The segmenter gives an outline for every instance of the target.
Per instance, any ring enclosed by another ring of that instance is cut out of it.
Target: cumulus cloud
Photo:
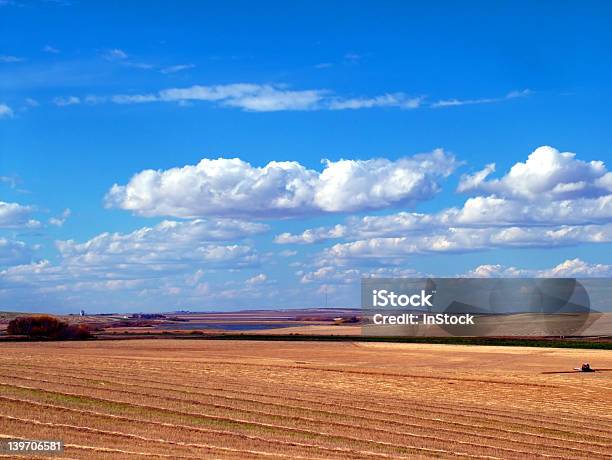
[[[309,244],[316,243],[333,239],[337,239],[345,237],[348,233],[348,228],[344,225],[339,224],[330,228],[322,227],[314,229],[308,229],[300,234],[283,233],[278,235],[274,238],[274,241],[279,244]]]
[[[602,161],[584,161],[577,159],[575,154],[570,152],[561,152],[551,146],[543,146],[538,148],[528,156],[527,162],[516,163],[505,176],[499,179],[485,180],[495,169],[493,164],[473,176],[464,176],[458,187],[458,191],[479,191],[489,193],[494,193],[499,196],[518,199],[537,200],[556,200],[583,197],[591,197],[600,195],[610,192],[607,188],[607,171],[605,165]]]
[[[438,180],[449,175],[457,165],[453,156],[438,149],[431,153],[402,158],[394,161],[386,159],[325,161],[323,172],[308,169],[296,162],[271,162],[263,167],[256,167],[239,159],[203,159],[197,164],[162,171],[146,170],[137,174],[125,185],[114,185],[106,196],[106,206],[122,208],[144,216],[198,217],[205,216],[245,216],[267,218],[376,209],[409,204],[432,197],[439,189]]]
[[[546,277],[608,277],[612,276],[612,265],[602,264],[592,264],[584,261],[578,258],[573,259],[569,259],[548,270],[541,271],[539,275]]]
[[[250,286],[261,284],[266,282],[268,278],[266,274],[261,273],[257,275],[250,278],[246,280],[246,284]]]
[[[582,260],[578,258],[566,260],[552,268],[539,270],[504,266],[500,264],[484,265],[480,265],[463,276],[474,277],[490,278],[501,277],[545,277],[562,278],[575,277],[580,278],[603,277],[608,277],[612,276],[612,265],[591,263]]]
[[[612,224],[605,225],[575,226],[541,227],[511,227],[499,229],[491,228],[474,229],[458,228],[451,228],[422,235],[403,237],[373,238],[337,244],[325,250],[325,255],[334,258],[342,259],[363,258],[378,259],[393,258],[404,258],[415,254],[438,253],[460,253],[512,247],[559,247],[577,245],[583,243],[612,243]]]
[[[140,306],[145,298],[156,302],[160,296],[174,295],[189,291],[194,295],[203,294],[205,290],[202,278],[204,270],[230,270],[255,267],[259,265],[260,258],[256,250],[247,243],[225,242],[248,237],[268,229],[263,224],[228,219],[215,221],[196,220],[183,222],[165,221],[153,227],[144,227],[129,233],[102,233],[84,242],[76,242],[72,240],[56,241],[59,257],[57,264],[46,260],[31,262],[30,250],[22,243],[0,240],[0,262],[10,266],[0,271],[0,298],[18,289],[20,293],[19,300],[26,300],[31,297],[35,302],[43,298],[60,302],[95,304],[108,308],[105,304],[114,294],[123,305],[132,303]],[[95,299],[91,297],[92,292],[98,293]],[[106,294],[102,297],[98,296],[100,291]]]
[[[455,228],[510,227],[576,225],[603,224],[612,222],[612,194],[595,198],[585,198],[544,203],[528,203],[490,196],[468,198],[462,208],[449,208],[437,213],[430,214],[403,212],[379,216],[366,216],[359,218],[353,217],[348,219],[346,224],[338,224],[332,227],[322,227],[306,230],[299,234],[283,233],[275,237],[275,242],[281,244],[313,244],[335,239],[348,239],[378,237],[395,237],[436,231],[442,229]]]
[[[612,176],[601,161],[579,161],[573,153],[561,153],[551,147],[541,147],[532,153],[526,163],[517,163],[502,179],[486,180],[496,167],[490,163],[482,171],[462,176],[458,191],[484,190],[491,195],[469,197],[461,207],[448,208],[435,213],[400,212],[386,215],[351,217],[343,224],[306,230],[299,234],[283,233],[275,237],[278,244],[309,244],[338,239],[355,240],[347,246],[339,246],[344,254],[367,251],[374,257],[374,248],[401,246],[401,251],[416,253],[427,250],[423,243],[445,250],[477,250],[507,245],[543,246],[571,244],[582,242],[607,242],[612,218],[612,195],[609,189],[612,184]],[[470,236],[478,237],[480,245],[471,241]],[[576,183],[585,184],[580,188],[567,185]]]
[[[416,277],[425,276],[421,273],[411,268],[387,267],[368,268],[358,267],[351,267],[347,268],[336,265],[324,265],[311,271],[300,271],[296,273],[300,279],[301,284],[322,283],[333,285],[336,284],[344,284],[346,285],[359,283],[362,278],[380,278],[403,277]]]
[[[55,242],[62,257],[72,265],[111,267],[119,267],[135,264],[145,266],[150,265],[152,270],[189,264],[250,265],[257,262],[257,255],[250,246],[233,244],[229,245],[208,244],[211,242],[233,240],[264,232],[268,227],[262,224],[228,219],[215,221],[198,220],[181,222],[164,221],[153,227],[144,227],[127,234],[115,233],[103,233],[83,243],[77,243],[71,240]]]
[[[11,229],[18,228],[33,228],[37,227],[41,224],[32,218],[32,212],[35,210],[30,206],[26,206],[15,203],[4,202],[0,201],[0,228],[7,228]]]
[[[471,190],[477,189],[480,185],[491,173],[495,172],[496,167],[495,163],[491,163],[486,165],[483,169],[471,175],[467,174],[462,175],[460,182],[457,188],[457,192],[463,192]]]
[[[7,239],[7,238],[0,237],[0,266],[11,266],[29,263],[32,257],[32,249],[25,243],[21,241]]]
[[[4,103],[0,103],[0,119],[5,118],[12,118],[14,114],[13,109],[12,111],[11,107]]]
[[[53,217],[49,219],[49,224],[55,226],[60,227],[64,226],[63,225],[71,214],[71,210],[69,209],[65,209],[61,214],[61,215],[57,217]]]

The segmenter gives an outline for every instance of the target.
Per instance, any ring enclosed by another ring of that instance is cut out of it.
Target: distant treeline
[[[88,339],[93,337],[89,327],[85,324],[69,324],[54,317],[49,315],[33,315],[29,316],[23,316],[15,318],[9,322],[7,329],[7,335],[24,336],[31,339],[64,340],[81,340]]]

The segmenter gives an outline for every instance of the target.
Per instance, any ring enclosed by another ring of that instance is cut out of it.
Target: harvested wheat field
[[[559,458],[612,459],[612,372],[564,374],[546,374],[542,372],[569,370],[587,359],[594,367],[612,368],[612,351],[407,344],[221,341],[197,340],[112,341],[2,344],[0,350],[0,434],[4,437],[35,439],[62,439],[65,443],[64,458],[111,459],[165,458],[298,459],[482,458],[493,459]]]

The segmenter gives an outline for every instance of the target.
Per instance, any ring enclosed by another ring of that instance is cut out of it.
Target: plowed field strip
[[[98,412],[68,408],[63,406],[41,403],[29,400],[0,396],[0,401],[12,401],[24,405],[29,404],[41,407],[80,414],[86,414],[98,417],[104,417],[119,420],[123,420],[140,424],[146,424],[158,426],[173,427],[199,432],[225,434],[248,439],[292,446],[296,445],[329,451],[344,452],[349,452],[355,455],[374,455],[388,457],[387,455],[355,450],[330,448],[317,445],[270,439],[257,436],[239,434],[234,432],[199,428],[186,425],[173,424],[133,418]],[[500,442],[509,441],[511,445],[519,444],[537,449],[529,453],[536,454],[544,449],[548,449],[552,455],[566,453],[571,450],[576,457],[597,458],[611,458],[612,455],[599,451],[586,449],[584,445],[578,449],[567,445],[552,445],[539,442],[530,442],[484,435],[470,433],[444,428],[437,424],[426,426],[417,426],[424,430],[440,432],[444,432],[454,436],[460,435],[464,440],[466,435],[482,439],[487,439]],[[515,452],[517,449],[509,449],[508,452]],[[483,448],[490,446],[481,444]],[[589,443],[590,448],[595,447]],[[553,450],[559,450],[554,454]]]
[[[45,426],[55,428],[59,428],[77,431],[117,437],[133,439],[153,444],[167,444],[177,446],[229,452],[251,454],[272,457],[322,460],[326,458],[306,457],[302,457],[272,452],[250,451],[227,448],[198,443],[185,443],[161,439],[152,438],[120,432],[95,429],[90,427],[42,422],[32,419],[22,419],[10,416],[0,415],[0,419],[10,420],[14,422]],[[401,446],[404,450],[428,453],[436,453],[462,457],[486,459],[502,459],[499,457],[484,455],[476,455],[467,453],[406,445],[407,446]],[[410,459],[411,457],[395,456],[392,458],[405,459]],[[545,456],[549,458],[558,458],[562,459],[565,457],[559,457]]]
[[[318,460],[325,460],[325,458],[313,457],[304,457],[293,454],[289,455],[281,453],[249,450],[233,449],[231,448],[200,443],[183,442],[149,437],[116,431],[103,430],[86,426],[81,426],[62,423],[57,423],[43,422],[38,420],[32,419],[19,418],[0,414],[0,419],[10,420],[15,422],[46,426],[56,428],[60,428],[75,431],[86,432],[98,435],[102,435],[132,439],[146,442],[148,444],[161,444],[200,449],[204,449],[210,451],[219,451],[235,453],[242,453],[273,457],[302,459],[303,460],[313,459]]]
[[[188,400],[184,398],[178,398],[154,395],[143,389],[142,391],[131,391],[118,389],[100,388],[96,388],[96,391],[103,392],[118,393],[140,397],[154,396],[158,399],[192,405],[208,407],[234,412],[238,411],[250,415],[256,414],[257,416],[272,417],[277,417],[281,416],[285,420],[291,420],[303,422],[308,422],[314,424],[323,423],[348,429],[357,428],[354,424],[351,424],[326,420],[315,419],[311,417],[306,417],[287,414],[280,414],[219,404],[204,403],[199,401]],[[68,384],[60,382],[45,381],[23,377],[12,377],[12,380],[25,380],[40,383],[48,383],[52,385],[59,385],[63,387],[67,385],[89,391],[92,387],[78,384]],[[557,428],[541,425],[535,426],[523,424],[515,424],[519,427],[526,427],[541,430],[547,429],[557,431]],[[582,431],[576,431],[576,427],[573,428],[575,432],[591,436],[595,436],[592,431],[598,432],[597,428],[590,430],[585,427],[586,433],[582,433]],[[397,434],[397,431],[393,431],[369,427],[368,430],[373,431]],[[568,430],[571,426],[562,424],[556,424],[557,427],[561,427]],[[500,421],[494,417],[490,417],[486,421]],[[447,412],[435,411],[440,414],[451,415]],[[483,418],[478,418],[479,423],[483,421]]]
[[[529,446],[538,445],[540,448],[545,447],[552,449],[563,449],[574,450],[577,452],[584,451],[584,447],[573,449],[566,446],[559,446],[554,444],[550,444],[550,440],[542,445],[542,439],[537,443],[533,442],[529,442],[519,439],[500,436],[490,436],[480,432],[476,434],[472,431],[465,431],[442,428],[439,425],[442,421],[438,419],[437,420],[422,417],[421,419],[430,422],[429,426],[421,424],[412,423],[408,423],[397,421],[382,420],[388,424],[398,425],[412,429],[422,430],[426,432],[434,427],[430,423],[434,423],[436,430],[451,433],[456,435],[458,434],[468,438],[487,439],[503,444],[507,442],[517,443]],[[372,424],[381,420],[371,418],[362,417],[361,419],[370,424],[370,428],[376,428]],[[445,423],[460,425],[467,428],[473,428],[474,424],[460,424],[444,420]],[[405,434],[405,432],[387,429],[379,431],[395,434]],[[608,448],[611,446],[592,442],[590,447],[601,447]],[[91,389],[91,387],[80,385],[72,384],[70,385]],[[147,395],[146,391],[143,391],[135,393],[139,395]],[[340,414],[333,412],[329,413],[333,415],[343,416],[345,414]],[[411,415],[405,415],[404,418],[416,418]],[[604,454],[597,451],[590,451],[594,454]],[[104,388],[105,391],[113,391],[108,388]],[[487,445],[486,447],[495,447]],[[556,439],[562,440],[560,437]],[[482,427],[486,429],[484,425]],[[507,430],[503,430],[505,433]],[[33,379],[31,380],[38,381]]]
[[[538,423],[547,422],[558,427],[575,429],[577,423],[582,423],[582,419],[571,419],[563,418],[567,423],[558,422],[559,418],[552,420],[551,416],[543,417],[537,413],[531,413],[526,416],[521,416],[517,414],[497,413],[501,411],[478,410],[467,408],[461,408],[460,413],[464,417],[468,414],[474,414],[483,415],[489,418],[494,416],[520,422],[534,422]],[[445,404],[435,405],[425,404],[414,400],[410,400],[409,405],[410,409],[422,408],[422,411],[433,413],[451,415],[457,413],[457,409],[450,406],[452,412],[444,412]],[[595,428],[596,431],[606,435],[612,434],[612,430],[604,428],[607,424],[607,419],[601,428]],[[305,402],[324,405],[319,401],[315,401],[302,398],[291,398],[293,399]],[[349,407],[354,404],[354,400],[346,400],[340,401]],[[371,401],[371,403],[380,407],[390,407],[382,404],[377,401]],[[588,424],[590,428],[593,426],[593,420],[584,420],[584,424]],[[256,394],[261,396],[273,398],[276,395],[262,394]],[[151,382],[151,379],[137,379],[146,382]],[[227,386],[220,391],[228,391]],[[405,405],[407,405],[405,400],[399,400]],[[250,396],[253,393],[243,392]],[[371,408],[363,409],[370,412]],[[127,377],[124,373],[121,378]],[[158,388],[161,390],[167,390],[164,388]],[[326,399],[330,399],[329,393]],[[591,433],[593,428],[588,429]],[[393,407],[397,408],[397,403]],[[396,413],[394,415],[404,415]],[[164,383],[158,381],[155,383]],[[230,399],[228,396],[224,399]],[[178,382],[177,385],[182,385]]]
[[[89,397],[79,394],[46,390],[31,387],[2,384],[2,386],[37,391],[45,393],[85,399],[98,403],[107,403],[132,407],[150,411],[154,410],[160,413],[167,413],[195,417],[223,422],[223,421],[245,426],[250,426],[275,430],[285,431],[312,436],[317,436],[323,439],[331,437],[348,441],[355,443],[362,443],[395,449],[403,449],[407,447],[406,445],[372,439],[319,431],[247,420],[182,411],[157,406],[143,405],[129,402],[89,396]],[[471,443],[458,440],[442,438],[437,438],[430,435],[430,440],[439,442],[443,444],[451,443],[452,444],[467,445],[485,450],[490,449],[518,453],[533,455],[533,453],[517,450],[483,446],[479,443]],[[535,456],[550,458],[568,458],[563,456],[541,454]],[[425,437],[406,434],[401,435],[417,438],[421,440]],[[470,456],[471,454],[464,452],[462,456]],[[435,449],[442,451],[443,449]]]
[[[0,401],[8,401],[20,404],[33,406],[60,412],[65,412],[80,415],[86,415],[98,418],[106,418],[112,421],[118,420],[141,425],[147,425],[185,430],[185,431],[209,434],[218,434],[243,439],[247,441],[256,441],[283,446],[310,448],[330,453],[351,454],[351,458],[364,457],[396,458],[387,454],[368,451],[361,451],[353,449],[338,447],[328,447],[295,441],[286,441],[224,430],[209,429],[173,423],[168,423],[151,420],[141,419],[88,410],[76,409],[58,405],[42,403],[30,400],[0,396]]]

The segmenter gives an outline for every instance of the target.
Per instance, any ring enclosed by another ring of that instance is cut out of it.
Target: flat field
[[[415,344],[223,341],[205,340],[133,340],[80,342],[4,343],[0,345],[0,436],[30,439],[62,439],[66,445],[63,458],[112,459],[165,458],[297,459],[474,458],[527,459],[531,458],[590,459],[612,459],[612,372],[578,373],[547,373],[570,370],[585,360],[600,368],[612,368],[612,351]]]

